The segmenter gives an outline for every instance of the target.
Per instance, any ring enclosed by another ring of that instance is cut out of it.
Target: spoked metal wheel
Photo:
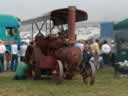
[[[53,77],[57,84],[63,83],[61,82],[64,80],[64,76],[63,65],[61,61],[59,60],[57,60],[57,65],[56,70],[53,71],[53,76],[55,77]]]
[[[58,72],[59,80],[62,82],[64,78],[63,79],[64,75],[63,65],[62,62],[59,60],[57,60],[59,69],[58,68]]]

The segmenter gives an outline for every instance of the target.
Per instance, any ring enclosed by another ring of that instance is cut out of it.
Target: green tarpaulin
[[[21,77],[25,76],[26,73],[28,68],[28,65],[23,62],[20,62],[17,67],[16,71],[16,75],[17,77]]]

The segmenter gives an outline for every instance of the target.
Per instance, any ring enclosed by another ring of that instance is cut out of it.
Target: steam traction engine
[[[72,79],[73,75],[74,77],[74,72],[79,65],[81,61],[81,50],[78,48],[74,47],[75,37],[75,22],[84,21],[82,20],[87,20],[87,13],[81,10],[76,9],[76,7],[72,6],[68,7],[70,8],[59,9],[52,11],[49,13],[45,15],[32,19],[25,21],[22,22],[22,25],[32,24],[32,38],[33,40],[34,24],[39,31],[35,38],[35,45],[33,45],[32,55],[31,56],[27,55],[31,58],[27,60],[28,63],[33,66],[32,69],[35,73],[35,78],[40,78],[42,74],[49,74],[53,79],[61,81],[64,79],[62,78]]]

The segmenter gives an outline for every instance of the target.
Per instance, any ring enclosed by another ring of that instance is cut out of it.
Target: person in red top
[[[5,68],[6,71],[9,70],[9,64],[11,60],[11,55],[9,51],[6,51],[5,53],[5,57],[6,69]]]

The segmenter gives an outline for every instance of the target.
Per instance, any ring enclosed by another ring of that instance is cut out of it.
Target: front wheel
[[[62,81],[63,81],[64,73],[63,69],[63,65],[61,61],[59,60],[57,60],[59,69],[58,68],[58,72],[59,80]]]
[[[63,64],[62,63],[60,60],[57,60],[57,64],[56,69],[52,72],[53,74],[54,81],[55,79],[57,84],[62,83],[62,82],[64,78]]]

